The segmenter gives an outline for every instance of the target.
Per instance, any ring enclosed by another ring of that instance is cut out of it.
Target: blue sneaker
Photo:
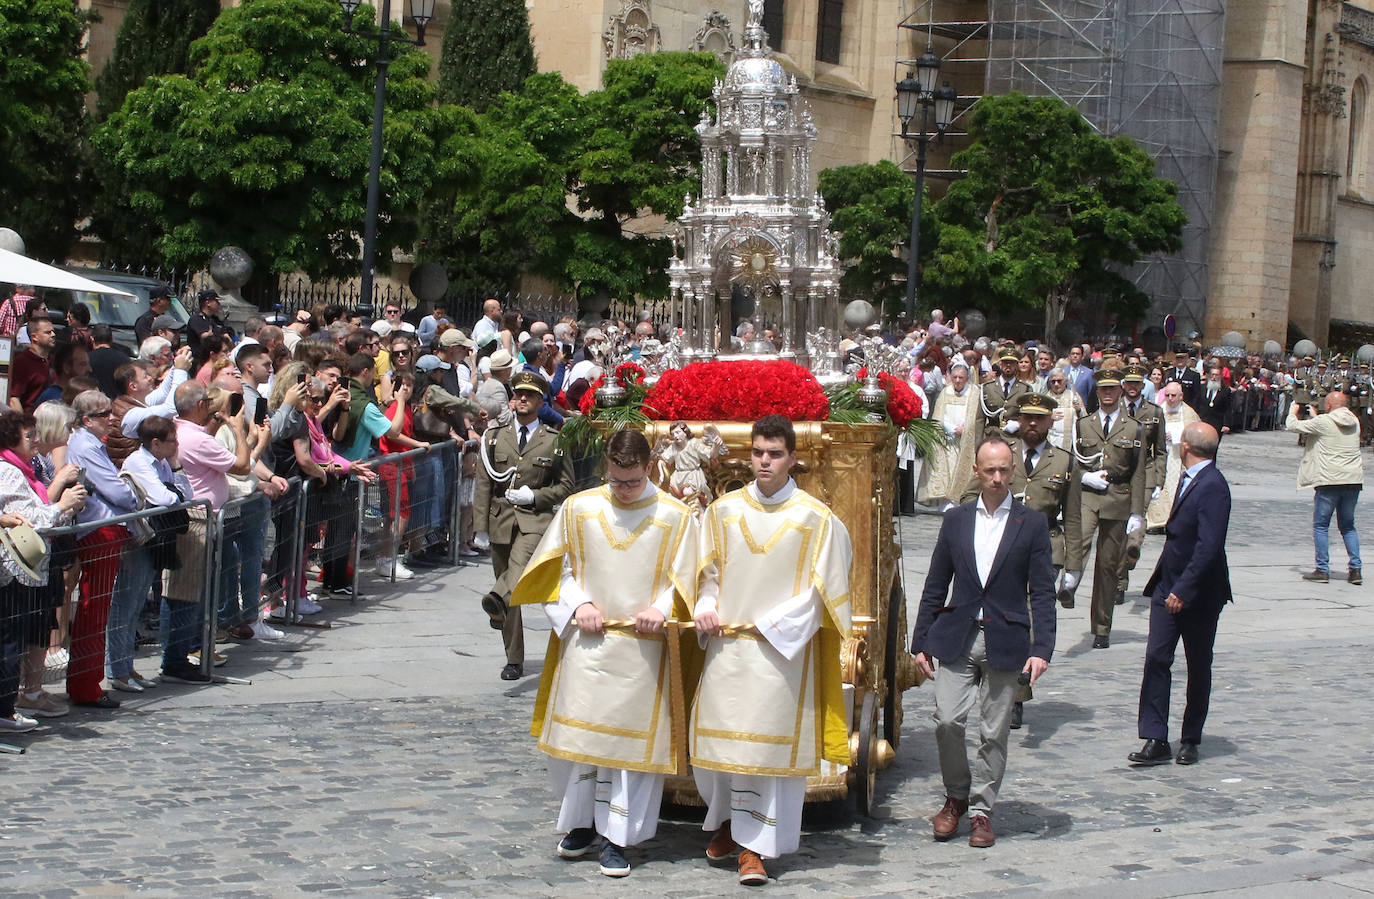
[[[622,848],[606,839],[602,846],[600,854],[600,872],[609,877],[624,877],[630,873],[631,868],[623,853]]]
[[[560,857],[570,859],[582,857],[596,848],[598,837],[594,829],[590,827],[573,828],[560,842],[557,851]]]

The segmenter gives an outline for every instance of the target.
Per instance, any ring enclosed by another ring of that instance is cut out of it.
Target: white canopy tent
[[[42,263],[0,247],[0,281],[13,284],[64,289],[129,297],[134,295],[83,277],[59,268]]]

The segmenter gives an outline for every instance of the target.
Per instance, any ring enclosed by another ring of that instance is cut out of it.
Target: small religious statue
[[[748,0],[748,23],[761,23],[764,15],[764,0]]]
[[[694,508],[694,512],[703,511],[713,498],[705,469],[718,467],[720,457],[728,453],[720,433],[714,426],[707,426],[702,437],[694,437],[687,423],[679,420],[670,427],[670,439],[660,440],[653,453],[655,461],[655,480],[661,485],[666,474],[668,491]]]

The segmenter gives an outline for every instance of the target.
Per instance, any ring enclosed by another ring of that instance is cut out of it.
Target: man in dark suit
[[[1195,764],[1210,697],[1213,648],[1220,611],[1232,598],[1225,547],[1231,502],[1228,482],[1214,464],[1220,437],[1212,426],[1200,421],[1185,426],[1179,442],[1184,470],[1166,528],[1166,542],[1156,568],[1143,592],[1151,598],[1151,615],[1138,714],[1138,735],[1146,741],[1141,749],[1127,756],[1132,765]],[[1182,639],[1187,663],[1186,701],[1178,756],[1174,758],[1167,738],[1172,664],[1178,640]]]
[[[1229,429],[1224,423],[1230,407],[1232,396],[1231,388],[1224,383],[1220,367],[1211,367],[1208,371],[1207,381],[1201,385],[1194,408],[1201,421],[1211,425],[1220,436],[1229,433]]]
[[[1174,367],[1165,371],[1165,383],[1177,381],[1182,385],[1184,393],[1184,402],[1198,412],[1198,400],[1200,393],[1201,379],[1199,374],[1192,366],[1190,354],[1186,351],[1180,351],[1174,355],[1175,361]]]
[[[1055,643],[1056,619],[1052,546],[1046,517],[1013,498],[1010,492],[1014,464],[1011,448],[998,437],[984,439],[976,452],[975,471],[982,488],[979,498],[950,510],[944,517],[924,587],[911,646],[919,670],[935,680],[936,736],[947,800],[933,821],[935,840],[951,839],[964,812],[971,812],[969,846],[986,849],[996,842],[989,818],[1005,769],[1010,720],[1022,673],[1032,685],[1049,665]],[[965,743],[965,721],[976,699],[980,705],[980,748],[971,770]],[[940,662],[938,676],[933,669],[932,658]]]

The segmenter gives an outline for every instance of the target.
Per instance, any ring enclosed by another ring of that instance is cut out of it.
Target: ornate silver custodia
[[[725,76],[713,89],[714,108],[704,111],[696,128],[702,143],[702,187],[699,199],[687,198],[674,240],[675,255],[669,268],[673,323],[682,328],[681,359],[683,363],[727,353],[735,324],[730,311],[753,309],[749,316],[761,334],[772,329],[778,354],[805,364],[814,359],[804,335],[819,328],[839,329],[838,282],[841,270],[834,254],[835,240],[828,230],[830,217],[814,188],[810,155],[818,133],[796,82],[766,46],[761,3],[751,3],[743,40]]]

